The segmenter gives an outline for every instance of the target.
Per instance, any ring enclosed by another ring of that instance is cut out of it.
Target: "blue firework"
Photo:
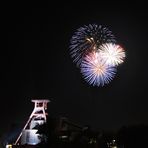
[[[75,32],[70,41],[70,53],[73,60],[77,65],[79,67],[81,64],[83,57],[89,52],[94,50],[94,51],[98,50],[98,48],[101,44],[106,43],[115,43],[116,41],[114,36],[111,31],[107,28],[100,25],[94,24],[89,24],[88,26],[84,25],[86,26],[81,27]]]
[[[114,77],[116,73],[116,68],[112,66],[110,66],[103,61],[101,57],[100,58],[99,52],[96,52],[94,51],[88,54],[83,58],[82,63],[80,69],[81,67],[81,72],[84,78],[90,85],[97,86],[104,86],[104,85],[109,83]]]

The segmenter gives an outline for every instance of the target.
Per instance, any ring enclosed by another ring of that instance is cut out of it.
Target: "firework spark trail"
[[[126,56],[125,54],[125,50],[119,45],[117,45],[115,38],[111,31],[107,28],[100,25],[94,24],[89,24],[79,28],[77,30],[72,37],[70,41],[70,53],[74,63],[76,63],[77,67],[79,67],[84,78],[90,85],[97,86],[104,86],[104,85],[109,83],[114,77],[116,73],[116,69],[119,64],[123,63]]]
[[[112,66],[110,66],[106,64],[105,63],[100,56],[101,55],[97,52],[94,51],[92,52],[87,55],[86,55],[82,61],[81,68],[81,72],[84,78],[90,85],[97,86],[104,86],[104,85],[109,83],[114,77],[116,73],[116,68]]]
[[[89,52],[94,51],[92,50],[97,50],[100,45],[104,43],[116,43],[115,38],[111,31],[105,27],[100,26],[102,25],[93,24],[89,24],[88,26],[81,27],[75,32],[70,41],[70,53],[73,60],[77,65],[79,67],[81,64],[83,57]]]
[[[125,57],[125,53],[124,49],[120,46],[115,44],[109,43],[105,43],[107,44],[103,44],[99,47],[100,51],[100,54],[102,58],[106,63],[107,64],[112,66],[116,66],[124,62]]]

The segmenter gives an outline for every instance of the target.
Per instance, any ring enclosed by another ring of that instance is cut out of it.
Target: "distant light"
[[[65,135],[64,136],[60,136],[60,138],[65,139],[69,137]]]
[[[112,141],[115,142],[115,140]]]
[[[6,145],[6,148],[12,148],[12,146],[13,145],[10,144]]]

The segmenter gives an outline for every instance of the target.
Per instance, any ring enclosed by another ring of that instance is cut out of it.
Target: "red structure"
[[[32,101],[34,104],[34,108],[28,120],[25,125],[20,134],[16,140],[14,145],[36,145],[41,142],[39,138],[39,136],[42,136],[38,134],[37,133],[38,130],[35,128],[39,125],[41,125],[45,123],[47,119],[47,117],[45,117],[49,114],[45,111],[47,110],[47,106],[48,102],[51,102],[48,100],[32,100]]]

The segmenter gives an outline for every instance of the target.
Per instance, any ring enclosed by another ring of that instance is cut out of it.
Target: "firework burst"
[[[125,54],[125,53],[124,49],[120,46],[115,44],[109,43],[104,43],[106,44],[102,44],[99,48],[100,50],[100,54],[102,58],[106,63],[107,64],[112,66],[116,66],[124,62]]]
[[[81,27],[78,29],[77,30],[72,37],[70,43],[70,53],[73,60],[77,65],[78,67],[80,66],[84,56],[89,52],[98,50],[98,47],[103,44],[106,43],[116,43],[115,38],[111,31],[105,27],[100,26],[102,25],[93,24],[89,24],[88,26]]]
[[[94,51],[90,53],[85,56],[82,61],[81,68],[81,72],[84,78],[90,85],[97,86],[104,86],[104,85],[109,83],[113,78],[114,77],[116,72],[116,68],[108,65],[103,61],[99,53]]]

